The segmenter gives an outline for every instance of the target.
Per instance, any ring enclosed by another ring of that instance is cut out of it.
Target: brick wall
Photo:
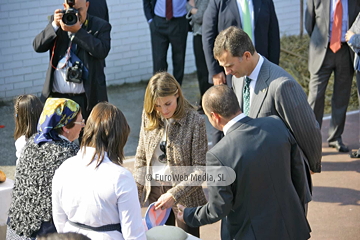
[[[283,35],[296,35],[300,34],[300,0],[273,0],[279,23],[280,30],[280,34]],[[306,0],[302,0],[304,1],[304,7],[306,4]],[[301,12],[304,13],[304,11]]]
[[[36,1],[22,0],[1,0],[0,11],[0,100],[9,100],[20,94],[40,94],[48,65],[49,57],[48,53],[36,53],[32,47],[32,41],[37,34],[44,29],[48,21],[48,17],[58,8],[62,8],[62,0],[40,0]],[[105,70],[108,85],[114,85],[150,79],[152,72],[152,62],[149,29],[143,11],[141,0],[107,0],[112,27],[111,38],[111,49],[106,61],[107,66]],[[299,33],[299,0],[274,0],[275,5],[280,25],[280,31],[289,35]],[[185,73],[190,73],[196,70],[195,67],[192,46],[192,35],[189,34],[187,42]],[[172,72],[171,49],[169,49],[168,59],[169,67],[169,72]]]

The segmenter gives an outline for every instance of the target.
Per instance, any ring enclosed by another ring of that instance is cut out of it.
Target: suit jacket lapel
[[[257,21],[261,8],[261,0],[253,0],[253,4],[254,16],[254,28],[256,25]]]
[[[324,11],[328,14],[325,14],[325,26],[327,26],[327,29],[329,33],[330,23],[330,17],[331,11],[330,13],[331,8],[329,7],[331,7],[330,0],[328,1],[322,1],[322,2],[324,5]],[[330,36],[328,37],[329,39],[330,41]]]
[[[355,3],[356,5],[356,1],[349,0],[348,3],[348,26],[347,30],[348,29],[351,27],[351,23],[356,17],[358,13],[357,11],[356,13],[356,8],[357,10]]]
[[[230,10],[233,14],[238,20],[239,24],[240,25],[236,27],[242,28],[242,26],[239,10],[238,5],[236,0],[227,0],[229,1],[228,6],[230,9]]]
[[[245,77],[241,77],[238,79],[234,76],[233,75],[232,81],[239,81],[239,89],[236,91],[241,91],[241,98],[238,98],[238,101],[241,109],[243,110],[243,94],[242,94],[243,92]],[[236,79],[236,80],[234,79],[235,77]]]
[[[260,69],[259,75],[255,85],[254,94],[252,98],[250,107],[249,116],[253,118],[257,118],[264,100],[267,94],[268,90],[268,86],[267,82],[270,76],[269,73],[269,64],[268,60],[264,58],[264,61]]]

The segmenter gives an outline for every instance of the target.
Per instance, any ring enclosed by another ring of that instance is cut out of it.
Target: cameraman
[[[36,52],[44,52],[49,51],[50,61],[42,93],[41,99],[44,101],[49,97],[66,98],[72,99],[80,105],[85,120],[94,106],[99,102],[104,101],[108,101],[104,70],[105,60],[110,50],[110,37],[111,25],[105,20],[87,14],[89,4],[88,0],[65,0],[64,6],[65,10],[56,9],[49,23],[42,32],[37,35],[33,42],[33,47]],[[75,58],[79,59],[80,65],[73,62]]]

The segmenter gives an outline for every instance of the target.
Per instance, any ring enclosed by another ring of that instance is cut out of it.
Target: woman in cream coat
[[[154,75],[150,80],[146,89],[144,101],[144,106],[139,141],[135,158],[135,181],[137,182],[140,202],[144,194],[144,203],[149,199],[149,203],[156,202],[155,207],[163,209],[172,207],[172,211],[166,225],[175,225],[176,205],[178,203],[194,207],[207,203],[202,189],[201,184],[194,185],[190,178],[183,181],[169,177],[176,172],[183,171],[185,166],[205,166],[206,162],[205,157],[208,145],[206,132],[205,121],[194,109],[190,103],[184,98],[180,86],[173,76],[166,72],[162,72]],[[192,235],[199,237],[199,228],[192,228],[181,222],[177,221],[177,225]]]

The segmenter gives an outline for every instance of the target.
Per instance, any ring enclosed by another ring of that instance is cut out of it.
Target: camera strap
[[[53,60],[55,49],[57,39],[56,38],[52,49],[52,51],[50,61],[52,68],[56,69],[57,70],[63,69],[67,64],[69,60],[70,56],[71,41],[70,40],[69,46],[66,52],[66,59],[64,65],[62,67],[58,68],[52,64],[53,62]]]
[[[78,51],[77,44],[71,42],[70,40],[70,47],[69,45],[70,53],[70,62],[71,62],[73,66],[75,62],[77,62],[84,63],[82,61],[76,54],[76,51]],[[86,80],[88,79],[88,70],[85,66],[83,63],[83,65],[83,79]]]

